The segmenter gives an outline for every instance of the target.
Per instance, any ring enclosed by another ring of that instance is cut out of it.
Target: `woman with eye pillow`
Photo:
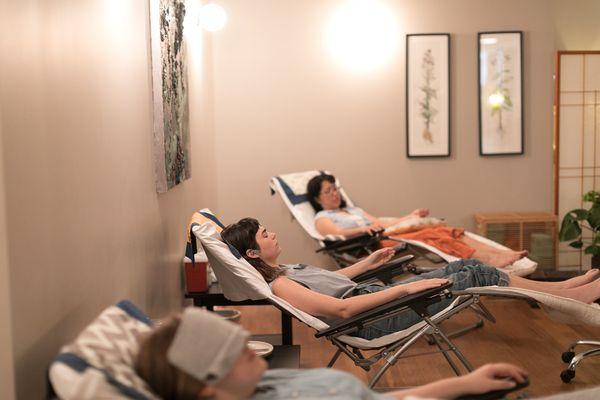
[[[267,363],[246,346],[249,334],[240,326],[224,320],[210,312],[192,307],[186,309],[180,317],[176,317],[154,330],[147,337],[142,338],[135,365],[136,372],[147,382],[153,391],[163,399],[186,400],[210,399],[224,400],[250,399],[254,400],[301,399],[373,400],[412,399],[454,399],[463,395],[484,393],[496,390],[508,390],[527,380],[527,373],[511,364],[488,364],[466,375],[444,379],[418,387],[386,393],[378,393],[371,390],[351,374],[333,369],[292,369],[266,370]]]

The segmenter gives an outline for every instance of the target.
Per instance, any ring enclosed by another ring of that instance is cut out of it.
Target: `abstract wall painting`
[[[518,155],[524,153],[523,83],[523,33],[519,31],[508,31],[504,32],[478,32],[478,61],[479,131],[480,155],[484,156],[493,155]]]
[[[446,157],[450,155],[450,34],[444,33],[437,34],[409,34],[406,38],[406,117],[407,157]]]
[[[185,0],[150,0],[151,32],[154,131],[154,155],[157,192],[164,192],[191,177],[187,69],[186,48],[183,31],[185,12]]]

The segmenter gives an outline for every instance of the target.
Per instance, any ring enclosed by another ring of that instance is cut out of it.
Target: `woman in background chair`
[[[365,233],[372,234],[391,227],[402,222],[429,216],[429,210],[425,208],[417,208],[405,217],[380,219],[371,215],[358,207],[347,207],[336,185],[336,180],[334,176],[327,174],[321,174],[312,178],[307,185],[307,197],[312,206],[317,213],[314,219],[316,229],[322,235],[339,235],[350,237]],[[525,256],[528,252],[497,249],[470,238],[464,234],[464,229],[441,226],[436,227],[427,227],[414,232],[395,235],[398,239],[420,240],[456,257],[464,259],[475,258],[490,266],[501,268],[508,266]]]
[[[188,307],[181,317],[175,317],[142,340],[135,364],[136,371],[158,395],[165,399],[212,399],[221,400],[254,399],[333,399],[364,400],[420,398],[453,399],[463,395],[484,393],[496,390],[508,390],[526,381],[527,375],[521,368],[508,364],[488,364],[466,375],[441,380],[419,387],[382,394],[372,391],[351,374],[331,369],[283,369],[266,371],[266,362],[247,347],[248,332],[239,326],[224,320],[207,311]]]

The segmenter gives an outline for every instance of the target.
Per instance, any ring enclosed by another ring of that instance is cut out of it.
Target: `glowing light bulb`
[[[327,44],[332,54],[343,64],[347,67],[354,70],[371,70],[382,65],[390,58],[397,43],[398,33],[395,20],[391,14],[390,10],[376,0],[350,0],[340,7],[333,16],[327,34]]]
[[[210,3],[203,6],[202,7],[199,12],[199,22],[201,27],[205,30],[212,32],[217,31],[223,28],[227,21],[227,15],[223,7],[214,3]]]
[[[492,108],[499,108],[503,105],[505,100],[504,96],[500,93],[496,92],[491,94],[488,98],[488,102]]]

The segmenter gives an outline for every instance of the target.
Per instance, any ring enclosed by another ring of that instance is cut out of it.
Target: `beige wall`
[[[552,7],[556,30],[556,42],[558,50],[600,50],[600,31],[598,28],[598,21],[600,17],[600,2],[596,0],[552,0]]]
[[[256,0],[251,2],[222,0],[230,16],[230,24],[214,38],[216,150],[219,156],[216,163],[218,208],[228,221],[247,215],[257,216],[278,233],[286,252],[284,261],[302,260],[322,263],[326,260],[310,255],[315,245],[290,218],[280,199],[268,196],[267,181],[274,174],[310,169],[328,169],[336,173],[356,203],[376,215],[399,215],[420,207],[429,207],[434,215],[445,218],[452,224],[473,229],[473,213],[488,211],[552,211],[552,114],[554,42],[552,16],[545,0],[520,0],[386,1],[399,21],[400,45],[391,62],[373,73],[351,74],[337,66],[323,46],[324,29],[333,10],[341,1]],[[525,156],[479,157],[478,150],[477,81],[477,31],[517,29],[525,31]],[[405,33],[452,32],[452,157],[439,159],[407,159],[405,155]]]
[[[213,203],[213,150],[209,75],[198,35],[190,56],[190,98],[193,178],[162,195],[156,195],[152,157],[152,130],[148,6],[146,1],[100,0],[82,2],[22,0],[3,4],[0,98],[4,147],[3,153],[8,243],[10,298],[17,396],[24,399],[41,398],[44,388],[44,371],[60,346],[68,341],[103,308],[123,298],[130,299],[152,316],[160,316],[182,305],[179,265],[184,248],[186,224],[192,211],[204,204]],[[0,309],[3,326],[6,318],[5,310]]]
[[[156,317],[180,306],[179,266],[187,219],[192,210],[208,205],[229,221],[248,215],[257,216],[278,233],[286,251],[284,261],[327,262],[311,254],[316,245],[291,220],[280,200],[269,196],[267,181],[273,174],[317,168],[334,170],[358,204],[378,215],[397,215],[423,205],[452,223],[473,229],[472,214],[477,211],[552,210],[552,74],[555,49],[576,46],[598,47],[593,1],[581,1],[581,8],[567,6],[568,1],[547,1],[437,0],[388,1],[400,24],[400,46],[391,62],[372,74],[351,74],[341,70],[322,47],[323,29],[338,0],[219,0],[229,14],[228,26],[203,44],[200,34],[194,35],[190,53],[190,104],[193,178],[163,195],[155,194],[152,159],[152,129],[148,15],[148,3],[129,0],[52,1],[28,0],[0,2],[0,129],[3,134],[0,151],[0,195],[5,192],[5,205],[0,199],[0,246],[0,284],[8,282],[10,293],[0,286],[0,324],[12,329],[0,331],[2,376],[8,379],[14,366],[18,398],[38,398],[43,390],[43,371],[60,346],[69,340],[106,305],[127,297]],[[476,57],[476,31],[516,29],[525,30],[525,156],[484,159],[478,156]],[[405,154],[404,33],[452,32],[452,158],[407,161]],[[1,381],[0,398],[11,389]],[[11,367],[11,338],[14,363]]]
[[[2,117],[0,113],[0,398],[9,400],[14,398],[14,377],[12,341],[10,298],[9,273],[6,240],[7,240],[5,210],[4,173],[2,130]]]

